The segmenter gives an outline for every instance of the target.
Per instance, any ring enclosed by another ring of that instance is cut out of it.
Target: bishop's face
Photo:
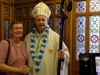
[[[46,27],[47,23],[47,18],[45,16],[41,15],[35,17],[35,22],[34,22],[36,26],[38,32],[40,33],[44,31]]]

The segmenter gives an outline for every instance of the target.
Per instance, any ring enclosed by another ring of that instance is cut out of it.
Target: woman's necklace
[[[42,35],[43,33],[42,39],[41,37],[42,42],[40,46],[40,49],[38,48],[36,48],[40,50],[37,51],[39,51],[38,56],[36,53],[35,48],[36,50],[35,46],[36,40],[35,42],[36,37],[35,34],[36,28],[33,28],[32,34],[33,33],[31,36],[31,42],[30,40],[31,44],[30,48],[31,52],[30,52],[32,56],[32,58],[35,62],[36,66],[35,70],[38,72],[40,69],[40,63],[42,59],[44,52],[44,50],[46,46],[48,36],[49,32],[49,27],[48,27],[43,31]],[[38,44],[39,44],[39,43],[38,42]]]

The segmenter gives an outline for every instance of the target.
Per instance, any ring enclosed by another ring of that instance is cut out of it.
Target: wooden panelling
[[[7,5],[2,3],[2,4],[0,4],[1,7],[1,10],[0,11],[2,11],[2,12],[0,12],[1,13],[1,16],[0,17],[1,20],[0,20],[1,21],[0,24],[1,26],[0,27],[1,29],[0,30],[1,33],[0,34],[1,37],[0,37],[0,40],[2,40],[5,39],[5,36],[7,36],[8,35],[8,38],[10,38],[10,30],[9,29],[10,29],[10,25],[13,17],[13,14],[12,14],[12,6],[11,6],[7,4]],[[5,30],[7,27],[8,31],[7,30]],[[5,34],[5,33],[7,33]],[[8,34],[6,35],[6,34]],[[5,26],[6,25],[6,26]]]
[[[0,3],[9,4],[7,5],[12,4],[13,4],[13,1],[15,0],[0,0]]]
[[[0,15],[0,42],[1,40],[1,13]],[[0,6],[0,14],[1,12],[1,4]]]
[[[4,8],[3,4],[0,4],[1,8],[2,13],[1,11],[1,18],[0,16],[1,20],[1,24],[0,22],[1,26],[1,28],[0,32],[1,30],[0,36],[1,34],[1,39],[0,40],[4,39]]]
[[[39,1],[37,0],[15,0],[14,2],[15,6],[17,3],[18,5],[21,4],[26,4],[29,3],[27,4],[32,3],[37,3]]]
[[[61,2],[61,0],[14,0],[15,5],[26,4],[37,3],[42,1],[45,2],[50,2],[48,3],[52,2],[56,2],[54,1],[59,2]]]

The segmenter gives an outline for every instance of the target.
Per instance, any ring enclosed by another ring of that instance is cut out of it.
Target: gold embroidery
[[[52,53],[53,51],[53,49],[49,49],[49,53]]]

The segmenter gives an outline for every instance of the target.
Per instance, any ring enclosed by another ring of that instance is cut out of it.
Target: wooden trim
[[[2,31],[1,30],[2,29],[1,26],[1,13],[0,15],[0,35]],[[1,12],[1,3],[0,5],[0,14]],[[0,42],[1,40],[1,34],[0,36]]]
[[[5,5],[1,4],[1,40],[5,39],[4,38],[4,6]]]
[[[25,0],[22,0],[18,1],[20,0],[15,0],[15,5],[24,5],[29,4],[33,4],[36,3],[34,4],[40,3],[36,1],[38,0],[27,0],[29,1]],[[61,0],[44,0],[46,1],[42,1],[47,4],[51,4],[61,2]]]
[[[71,21],[73,21],[72,25],[73,23],[72,30],[72,38],[73,36],[72,41],[72,62],[73,64],[72,63],[73,69],[72,67],[73,72],[72,70],[72,75],[77,75],[75,73],[75,69],[76,61],[75,63],[76,59],[76,14],[73,13],[73,20]],[[73,8],[73,12],[77,13],[76,12],[76,9],[75,11],[76,7],[76,2],[74,1],[73,3],[74,7]]]
[[[72,0],[75,1],[87,1],[85,0]]]
[[[86,40],[85,45],[85,50],[86,52],[84,53],[89,53],[89,8],[87,8],[86,13],[86,31],[85,35],[86,33],[85,40]],[[87,6],[85,7],[89,7],[88,2],[89,4],[89,1],[85,2],[88,4],[86,4]],[[88,38],[87,39],[87,37],[88,37]]]
[[[0,0],[0,3],[3,3],[9,5],[13,4],[13,2],[12,4],[13,0]]]

